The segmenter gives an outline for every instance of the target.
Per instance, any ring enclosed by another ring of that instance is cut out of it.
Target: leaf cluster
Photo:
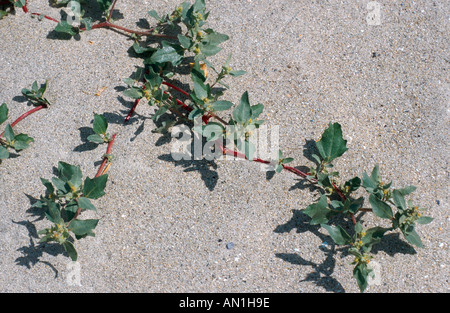
[[[73,243],[74,239],[72,233],[76,239],[80,239],[90,236],[95,236],[93,231],[98,223],[98,219],[90,219],[82,220],[78,218],[79,214],[86,210],[98,211],[91,201],[102,197],[105,193],[105,189],[108,177],[106,174],[91,179],[87,177],[83,180],[82,172],[79,166],[75,166],[64,162],[58,162],[57,175],[50,180],[41,178],[41,181],[47,190],[33,206],[37,208],[43,209],[48,220],[54,224],[50,227],[38,232],[43,235],[40,242],[57,242],[63,246],[72,260],[76,261],[78,256]]]
[[[416,187],[410,186],[400,189],[392,189],[392,182],[386,184],[382,181],[379,171],[379,167],[375,166],[370,175],[363,173],[362,178],[355,177],[340,184],[335,180],[340,176],[338,172],[329,171],[333,166],[331,162],[342,155],[347,151],[346,142],[343,138],[340,124],[331,124],[324,132],[320,140],[315,143],[320,155],[314,156],[318,166],[310,168],[310,180],[314,179],[321,188],[325,191],[316,203],[309,205],[303,212],[311,218],[310,225],[320,224],[326,230],[337,245],[344,245],[348,247],[348,252],[356,257],[353,262],[355,266],[353,273],[361,290],[364,291],[368,285],[369,277],[373,276],[373,270],[370,265],[371,255],[369,254],[373,246],[381,241],[386,232],[400,229],[407,241],[418,247],[424,247],[415,229],[415,223],[424,224],[431,222],[433,218],[422,216],[423,210],[413,205],[411,201],[406,202],[405,196],[415,191]],[[374,213],[377,217],[391,221],[393,227],[385,228],[377,226],[365,230],[360,223],[355,221],[354,215],[361,211],[369,211]],[[338,225],[332,226],[328,224],[331,218],[338,215],[348,216],[352,217],[354,227],[353,234],[349,234],[345,229]],[[361,186],[368,195],[370,208],[363,208],[365,197],[354,197],[353,195]]]

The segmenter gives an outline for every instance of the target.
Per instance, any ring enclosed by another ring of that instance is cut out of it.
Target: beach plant
[[[316,153],[312,155],[315,161],[306,172],[289,165],[295,160],[279,150],[276,157],[269,159],[258,158],[257,147],[253,141],[255,134],[264,122],[260,117],[264,110],[264,104],[251,104],[248,90],[243,92],[237,104],[225,98],[225,93],[231,84],[227,79],[246,74],[244,70],[237,70],[232,67],[232,55],[228,56],[223,64],[214,65],[210,58],[222,50],[221,44],[230,38],[226,35],[207,27],[208,12],[204,0],[182,3],[168,14],[161,14],[153,10],[147,11],[155,26],[142,30],[128,29],[114,23],[112,17],[117,1],[107,0],[96,0],[102,14],[100,21],[84,16],[86,1],[52,1],[53,6],[68,6],[76,11],[73,15],[77,23],[60,20],[36,12],[32,14],[57,23],[54,30],[67,40],[84,32],[102,28],[112,28],[122,31],[133,39],[131,49],[135,55],[143,59],[144,66],[122,81],[126,86],[122,96],[135,102],[124,120],[124,125],[128,122],[139,104],[145,102],[155,109],[152,118],[159,125],[153,132],[169,132],[174,125],[181,124],[189,125],[193,132],[200,134],[219,156],[231,156],[270,166],[271,171],[278,173],[286,171],[295,174],[311,184],[318,193],[317,201],[301,211],[310,218],[310,225],[318,225],[326,231],[334,243],[353,256],[353,275],[361,291],[366,289],[374,272],[370,262],[373,257],[372,248],[378,244],[383,244],[383,237],[390,232],[400,232],[408,243],[420,248],[423,244],[416,230],[417,225],[430,223],[432,218],[424,215],[425,209],[407,199],[417,188],[409,185],[397,189],[381,175],[378,165],[359,176],[342,179],[332,164],[348,150],[340,123],[330,123],[315,143]],[[79,220],[80,214],[87,210],[97,210],[91,201],[104,196],[108,177],[106,173],[112,161],[111,148],[116,135],[111,136],[107,131],[108,122],[102,114],[94,114],[92,133],[87,140],[95,144],[107,144],[107,152],[95,177],[82,179],[81,167],[59,162],[57,176],[49,180],[41,178],[47,192],[33,206],[43,209],[47,218],[54,225],[41,231],[43,241],[53,241],[61,243],[73,261],[78,258],[72,234],[78,239],[94,235],[93,231],[98,223],[98,219]],[[36,104],[45,105],[42,89],[33,88],[23,94]],[[380,226],[365,227],[360,220],[366,213],[372,213],[375,220],[380,220]],[[16,137],[8,130],[3,149],[15,146],[11,143]],[[182,89],[176,77],[187,72],[185,83]],[[0,112],[1,123],[7,115],[7,105],[2,105]],[[151,41],[142,40],[147,37],[155,39]]]
[[[22,88],[22,95],[31,103],[36,107],[23,114],[11,123],[7,124],[4,131],[0,135],[0,161],[10,157],[10,150],[14,150],[15,152],[19,152],[29,147],[29,144],[35,140],[26,134],[21,133],[17,135],[12,128],[28,116],[42,109],[50,107],[50,103],[44,96],[47,86],[47,80],[44,84],[40,85],[35,80],[32,85],[31,89]],[[7,104],[3,103],[0,107],[0,125],[7,121],[9,112]]]

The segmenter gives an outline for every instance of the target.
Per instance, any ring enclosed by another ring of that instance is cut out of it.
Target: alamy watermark
[[[371,26],[377,26],[381,25],[381,5],[379,2],[375,1],[369,1],[366,7],[369,12],[368,13],[366,17],[367,24]]]
[[[75,261],[71,261],[67,264],[66,268],[68,272],[66,279],[66,283],[70,286],[81,286],[81,266],[79,262]]]

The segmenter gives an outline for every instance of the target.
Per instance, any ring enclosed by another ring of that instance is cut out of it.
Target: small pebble
[[[226,244],[226,248],[230,250],[231,249],[233,249],[234,245],[234,243],[232,242],[230,242]]]

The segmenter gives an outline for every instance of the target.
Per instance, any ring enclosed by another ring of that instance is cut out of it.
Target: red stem
[[[186,96],[188,97],[190,96],[189,93],[176,86],[172,84],[167,82],[163,82],[162,84],[166,85],[182,93]]]
[[[99,177],[102,173],[105,166],[108,161],[108,157],[106,156],[103,159],[102,163],[95,177]],[[109,141],[106,153],[106,155],[108,155],[111,153],[112,147],[117,134],[114,134],[112,137],[111,141]]]
[[[39,106],[34,108],[27,112],[23,114],[12,123],[10,124],[12,128],[13,127],[19,123],[22,120],[28,116],[42,109],[48,107],[45,105],[41,105]],[[4,134],[4,132],[3,131],[0,135],[1,138]]]
[[[114,0],[114,1],[110,9],[107,19],[108,23],[111,19],[112,13],[117,2],[117,0]]]
[[[134,105],[133,105],[125,119],[124,124],[126,124],[128,122],[132,115],[135,111],[136,108],[139,103],[140,99],[136,99]]]
[[[27,0],[25,0],[25,4],[22,8],[25,13],[28,13],[27,4]]]
[[[126,32],[131,33],[138,35],[147,36],[159,37],[164,38],[176,39],[178,38],[174,36],[170,36],[162,34],[152,34],[153,29],[151,29],[147,31],[137,31],[126,28],[112,23],[108,21],[106,21],[92,26],[91,29],[106,28],[115,28]],[[84,31],[87,29],[85,28],[80,28],[80,31]]]
[[[43,17],[49,20],[53,21],[57,23],[59,23],[59,21],[49,16],[45,15],[43,15]],[[42,14],[38,13],[30,13],[33,15],[42,16]]]

